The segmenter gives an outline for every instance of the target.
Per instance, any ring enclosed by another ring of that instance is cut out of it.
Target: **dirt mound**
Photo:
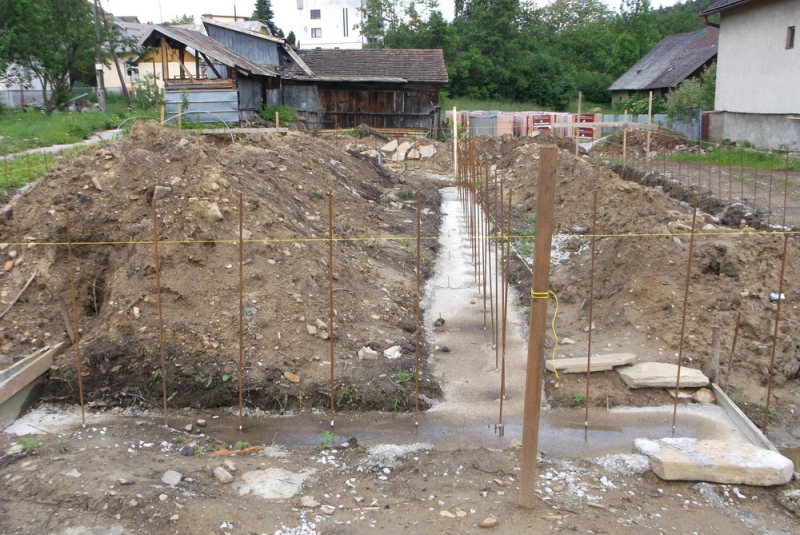
[[[332,193],[334,246],[335,372],[339,406],[402,409],[412,406],[410,389],[396,388],[394,375],[412,370],[414,361],[414,302],[414,248],[410,239],[416,235],[416,191],[423,196],[423,235],[436,235],[439,199],[436,182],[412,182],[391,173],[360,152],[370,148],[351,138],[337,136],[320,140],[301,134],[252,136],[232,144],[229,138],[201,139],[150,123],[136,123],[130,135],[103,147],[84,150],[71,163],[60,162],[14,206],[14,218],[2,226],[3,255],[7,258],[2,300],[9,303],[35,269],[39,272],[34,283],[3,321],[1,353],[19,355],[67,337],[60,302],[71,303],[64,195],[68,197],[86,401],[99,405],[160,405],[159,318],[152,201],[157,205],[161,300],[170,402],[174,406],[236,405],[239,350],[239,221],[243,229],[243,380],[245,404],[266,409],[324,405],[329,401],[328,192]],[[47,398],[77,401],[75,354],[71,350],[58,363],[48,384]],[[356,354],[365,345],[378,351],[381,360],[360,360]],[[396,344],[402,348],[402,356],[394,361],[381,356],[380,351]],[[439,386],[427,376],[421,383],[427,396],[437,397]],[[424,258],[431,258],[435,242],[426,241]]]
[[[660,185],[652,187],[623,179],[612,171],[563,150],[559,153],[554,229],[558,249],[550,283],[560,300],[558,335],[586,340],[590,269],[589,249],[595,191],[597,195],[597,232],[594,291],[595,350],[632,350],[654,360],[674,362],[679,351],[690,227],[692,222],[691,203],[696,199],[691,191],[671,191],[672,199]],[[737,314],[742,314],[731,379],[734,396],[760,425],[766,392],[766,380],[771,353],[776,305],[768,296],[778,289],[783,246],[783,234],[755,232],[751,225],[740,230],[741,219],[760,227],[759,219],[740,207],[721,210],[732,215],[726,220],[701,212],[697,221],[691,273],[683,359],[692,367],[708,369],[712,357],[712,326],[721,326],[723,373],[730,350]],[[787,296],[781,311],[776,350],[775,381],[771,411],[775,408],[777,441],[795,442],[800,439],[798,425],[800,346],[796,334],[800,328],[800,313],[794,304],[800,299],[800,248],[794,237],[789,240],[783,293]],[[513,190],[513,199],[520,204],[515,212],[514,235],[528,235],[534,226],[540,145],[538,140],[501,140],[482,141],[483,158],[494,163],[506,190]],[[524,295],[531,282],[530,269],[519,261],[511,273]],[[593,403],[605,405],[622,394],[614,389],[598,394]],[[721,200],[705,199],[709,212],[724,206]]]

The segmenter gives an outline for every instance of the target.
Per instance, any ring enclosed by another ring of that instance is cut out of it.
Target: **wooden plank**
[[[69,347],[69,343],[65,341],[49,349],[40,351],[26,358],[4,371],[9,377],[0,384],[0,404],[2,404],[33,381],[49,370],[53,362],[54,358],[62,353]]]
[[[739,408],[718,385],[711,383],[710,386],[716,397],[717,406],[722,407],[741,432],[756,446],[778,452],[771,442],[761,431]]]

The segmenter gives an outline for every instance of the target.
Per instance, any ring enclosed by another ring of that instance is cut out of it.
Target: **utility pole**
[[[96,61],[95,65],[97,86],[97,98],[99,107],[102,112],[106,112],[106,107],[105,92],[103,76],[103,66],[101,50],[101,42],[99,20],[99,9],[98,0],[94,0],[94,13],[96,36]]]

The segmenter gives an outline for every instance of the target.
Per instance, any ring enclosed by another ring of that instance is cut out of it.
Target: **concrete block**
[[[612,370],[615,366],[619,366],[631,364],[636,358],[636,354],[626,353],[611,354],[592,356],[591,361],[591,372]],[[552,358],[545,361],[545,368],[550,371],[554,371],[554,365],[559,373],[585,373],[587,369],[587,357],[568,358],[556,359],[554,363]]]
[[[727,484],[741,484],[757,486],[770,486],[787,484],[792,478],[794,471],[793,462],[776,452],[747,443],[739,443],[716,440],[700,440],[693,438],[665,438],[657,440],[636,439],[633,451],[646,455],[650,458],[651,469],[661,478],[666,480],[699,481]]]
[[[617,371],[627,385],[631,388],[646,388],[675,387],[678,369],[677,365],[665,363],[645,362],[618,368]],[[708,378],[699,370],[681,367],[680,386],[686,388],[697,388],[707,386],[709,382]]]

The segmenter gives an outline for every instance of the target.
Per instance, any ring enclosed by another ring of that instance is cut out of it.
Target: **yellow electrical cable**
[[[557,379],[560,379],[555,362],[556,353],[559,341],[555,326],[559,305],[559,301],[557,296],[554,291],[538,292],[531,291],[531,299],[548,299],[551,294],[555,300],[555,309],[551,324],[551,327],[555,341],[551,358],[554,372]]]

